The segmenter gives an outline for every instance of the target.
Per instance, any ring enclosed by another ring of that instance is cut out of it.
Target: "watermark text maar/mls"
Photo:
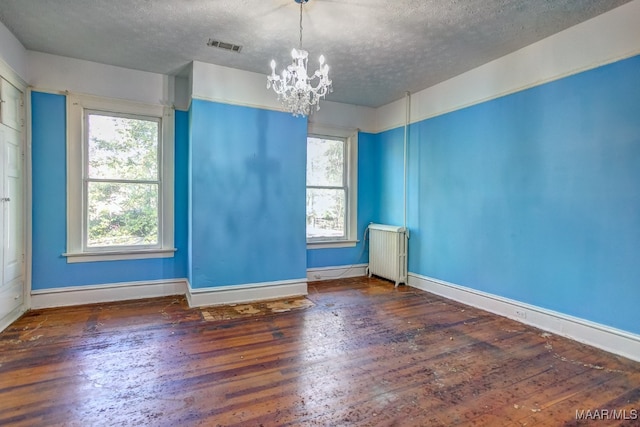
[[[626,420],[636,420],[640,419],[640,415],[638,409],[577,409],[575,415],[575,420],[615,420],[619,421]]]

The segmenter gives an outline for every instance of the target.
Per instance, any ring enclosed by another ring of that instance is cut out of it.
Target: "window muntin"
[[[349,234],[348,207],[348,166],[347,139],[343,138],[315,135],[310,135],[307,140],[307,241],[333,241],[346,240]]]

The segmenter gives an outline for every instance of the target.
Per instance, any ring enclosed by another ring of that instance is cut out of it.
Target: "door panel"
[[[3,317],[10,313],[20,306],[23,302],[23,294],[24,294],[22,281],[16,281],[16,282],[0,287],[0,323],[4,323],[2,321]]]
[[[23,106],[22,93],[14,86],[5,80],[0,78],[0,122],[8,126],[13,129],[20,131],[22,126],[22,110]]]
[[[2,283],[7,284],[23,275],[23,243],[24,217],[22,213],[23,201],[22,161],[21,148],[21,134],[14,130],[5,128],[4,136],[4,199],[3,206],[4,216],[3,221],[4,243],[3,265],[4,275]]]

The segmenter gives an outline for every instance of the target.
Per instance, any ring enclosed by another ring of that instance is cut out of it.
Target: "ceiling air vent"
[[[207,46],[214,47],[218,48],[235,52],[240,52],[243,46],[230,43],[220,41],[212,39],[208,39]]]

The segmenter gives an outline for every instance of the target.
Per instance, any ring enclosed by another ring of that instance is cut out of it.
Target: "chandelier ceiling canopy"
[[[308,116],[315,110],[320,110],[319,100],[332,90],[332,81],[328,78],[329,67],[326,63],[323,54],[319,58],[319,67],[310,77],[307,70],[308,58],[308,52],[302,48],[302,12],[303,6],[309,0],[293,0],[300,5],[299,47],[292,49],[291,54],[293,61],[280,74],[276,74],[276,60],[271,60],[271,75],[267,76],[267,89],[273,88],[284,108],[295,116]]]

